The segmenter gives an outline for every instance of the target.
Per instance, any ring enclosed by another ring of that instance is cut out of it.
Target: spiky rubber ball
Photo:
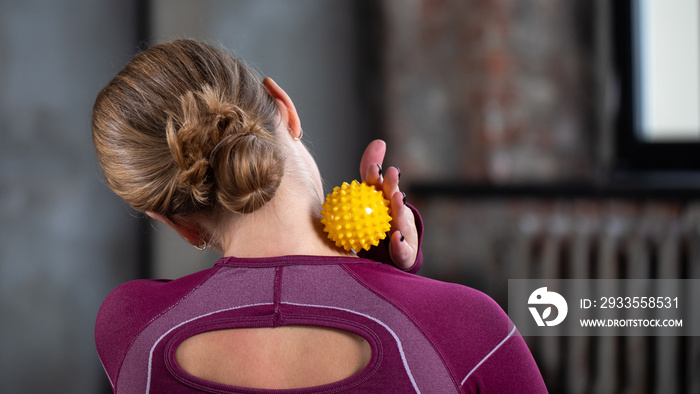
[[[390,228],[391,217],[389,213],[389,201],[385,199],[382,193],[366,183],[353,180],[349,185],[346,181],[339,187],[335,187],[332,193],[328,194],[323,206],[321,223],[325,226],[323,230],[328,234],[329,239],[335,242],[336,246],[341,247],[348,251],[352,250],[357,252],[362,249],[369,250],[372,246],[376,246],[385,238]]]

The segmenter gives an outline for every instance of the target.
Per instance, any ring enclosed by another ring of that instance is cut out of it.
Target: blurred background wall
[[[94,349],[92,330],[98,307],[109,291],[122,282],[139,277],[175,278],[211,265],[218,256],[196,251],[169,230],[149,222],[119,201],[103,183],[90,138],[90,109],[97,92],[141,47],[180,36],[198,38],[226,47],[287,90],[301,115],[305,142],[315,154],[328,187],[356,178],[362,149],[372,138],[384,138],[390,147],[386,164],[402,168],[402,186],[425,218],[424,269],[420,274],[479,288],[505,306],[508,278],[700,277],[700,211],[693,198],[640,193],[608,194],[567,183],[572,180],[594,180],[610,168],[612,99],[605,93],[610,74],[607,57],[605,0],[332,0],[178,0],[80,1],[0,0],[0,244],[0,393],[62,392],[71,393],[104,392],[108,386]],[[700,346],[696,338],[667,339],[527,338],[551,392],[699,392]]]
[[[88,393],[100,392],[105,382],[94,348],[93,329],[97,309],[110,289],[138,274],[140,261],[139,248],[139,222],[101,181],[90,133],[91,106],[97,93],[108,80],[134,53],[139,32],[135,1],[99,2],[72,0],[59,2],[35,0],[1,0],[0,8],[0,393],[39,393],[43,392]]]
[[[383,37],[381,50],[383,135],[391,145],[390,160],[403,170],[402,182],[425,219],[424,253],[427,257],[422,275],[472,286],[492,296],[507,310],[507,279],[630,278],[700,278],[700,212],[696,193],[684,194],[686,185],[697,185],[698,173],[689,173],[665,193],[638,174],[621,174],[615,164],[616,119],[620,105],[619,76],[614,74],[611,1],[497,0],[491,1],[425,0],[417,1],[383,1],[380,7]],[[526,337],[551,392],[578,393],[629,393],[700,392],[700,343],[695,337]],[[675,175],[666,173],[659,176],[667,181]]]

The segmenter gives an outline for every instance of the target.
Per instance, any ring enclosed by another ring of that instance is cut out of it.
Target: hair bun
[[[274,196],[283,176],[284,159],[279,144],[272,135],[261,126],[260,121],[254,119],[238,106],[225,103],[221,94],[206,85],[197,95],[189,91],[182,99],[183,117],[180,128],[176,131],[172,120],[168,122],[167,137],[170,149],[179,167],[178,180],[182,189],[186,189],[194,202],[202,206],[210,205],[214,196],[224,207],[233,212],[248,213],[260,208]]]
[[[270,135],[256,126],[243,132],[230,135],[223,139],[219,145],[212,152],[211,162],[217,184],[217,200],[232,212],[250,213],[261,207],[274,197],[283,177],[283,158],[277,141]]]

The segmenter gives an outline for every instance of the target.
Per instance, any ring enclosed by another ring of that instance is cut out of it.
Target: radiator
[[[424,247],[426,257],[425,270],[428,276],[476,287],[492,296],[507,309],[507,279],[664,278],[700,278],[700,205],[587,201],[539,203],[527,202],[468,202],[442,199],[421,207],[426,224]],[[638,337],[633,336],[567,337],[525,337],[551,393],[700,393],[700,342],[698,337]]]
[[[674,205],[652,204],[641,206],[622,203],[599,203],[586,205],[566,204],[554,207],[551,212],[538,215],[524,214],[520,217],[514,246],[519,252],[513,256],[517,259],[511,266],[511,278],[581,279],[589,278],[700,278],[700,211],[691,208],[681,209]],[[526,339],[552,392],[583,393],[700,393],[700,343],[697,337],[579,336],[575,337],[532,337]]]

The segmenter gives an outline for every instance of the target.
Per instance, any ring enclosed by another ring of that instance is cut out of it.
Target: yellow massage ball
[[[373,246],[377,246],[385,237],[390,228],[391,217],[389,213],[389,201],[385,199],[382,193],[366,183],[354,180],[349,185],[346,181],[339,187],[335,187],[332,193],[328,194],[323,206],[321,223],[325,225],[324,229],[330,239],[335,242],[336,246],[341,247],[348,251],[353,250],[357,252],[363,249],[368,250]]]

